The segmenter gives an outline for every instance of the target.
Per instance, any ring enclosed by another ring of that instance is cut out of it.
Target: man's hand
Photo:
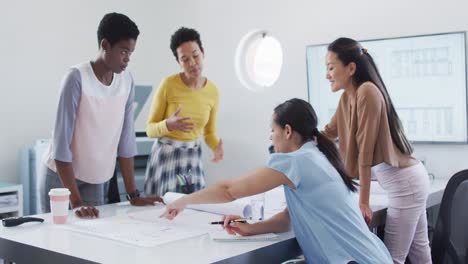
[[[151,205],[155,205],[156,202],[163,203],[163,199],[161,197],[157,196],[150,196],[148,197],[135,197],[130,200],[130,204],[134,206],[140,206]]]
[[[80,218],[95,218],[99,217],[99,210],[93,206],[83,206],[75,210],[75,215],[79,217]]]

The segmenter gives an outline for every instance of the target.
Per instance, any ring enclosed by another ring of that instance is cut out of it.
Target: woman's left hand
[[[179,199],[175,201],[167,205],[166,204],[166,209],[164,213],[160,215],[160,218],[166,218],[170,220],[172,220],[184,210],[185,206],[186,205],[182,203],[184,202],[180,202],[180,199]]]
[[[218,145],[214,151],[214,157],[211,161],[217,163],[223,160],[224,157],[223,142],[221,138],[218,144]]]
[[[361,212],[367,225],[368,225],[372,222],[373,214],[372,210],[368,204],[360,204],[360,206]]]

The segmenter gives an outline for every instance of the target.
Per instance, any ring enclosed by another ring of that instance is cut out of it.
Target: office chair
[[[468,229],[466,225],[468,221],[468,170],[464,170],[455,174],[449,181],[443,195],[436,226],[434,232],[431,251],[432,259],[434,264],[446,264],[450,263],[457,264],[464,264],[468,263]]]

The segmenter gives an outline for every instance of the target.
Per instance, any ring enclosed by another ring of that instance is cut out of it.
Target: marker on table
[[[239,223],[247,223],[247,220],[245,219],[236,219],[234,220],[230,220],[229,223],[234,223],[232,222]],[[216,221],[215,222],[211,222],[208,224],[224,224],[224,221]]]

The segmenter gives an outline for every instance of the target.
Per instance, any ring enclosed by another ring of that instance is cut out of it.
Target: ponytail
[[[356,187],[358,184],[352,180],[350,176],[346,173],[343,162],[341,156],[336,147],[335,144],[322,134],[315,128],[313,131],[313,136],[315,136],[317,140],[317,145],[319,150],[325,155],[328,160],[338,172],[343,180],[348,189],[353,192],[357,191]]]
[[[374,83],[383,95],[386,104],[387,112],[387,116],[389,124],[391,137],[393,142],[402,153],[410,155],[412,154],[414,150],[404,133],[403,126],[395,109],[382,78],[374,61],[371,55],[367,51],[363,54],[367,57],[367,59],[370,65],[371,72],[370,77],[370,81]]]
[[[326,157],[332,165],[338,172],[349,190],[353,192],[357,191],[357,183],[352,181],[351,177],[346,173],[342,159],[334,143],[318,131],[317,126],[317,117],[314,109],[309,103],[301,99],[293,98],[277,106],[274,110],[274,122],[283,128],[288,125],[301,136],[304,142],[311,140],[315,137],[318,143],[318,148]]]

